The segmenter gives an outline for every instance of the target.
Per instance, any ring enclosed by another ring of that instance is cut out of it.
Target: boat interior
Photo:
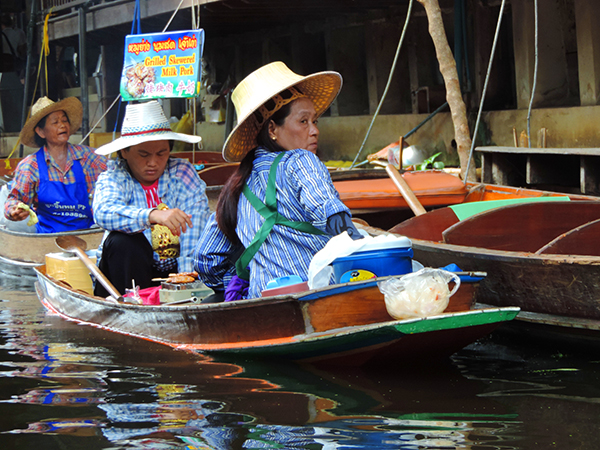
[[[600,202],[589,201],[542,201],[511,204],[471,215],[461,220],[453,207],[442,208],[410,219],[393,227],[390,231],[411,238],[451,244],[496,250],[525,252],[541,254],[571,254],[600,256],[600,245],[597,238],[600,227]]]

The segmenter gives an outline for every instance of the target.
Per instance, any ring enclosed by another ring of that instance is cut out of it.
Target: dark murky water
[[[140,340],[65,321],[46,312],[23,280],[4,280],[0,292],[0,441],[2,449],[70,449],[74,448],[153,449],[468,449],[597,449],[600,432],[600,352],[592,350],[541,348],[525,336],[508,341],[499,334],[469,347],[446,362],[415,370],[409,361],[398,361],[387,371],[364,369],[328,371],[292,364],[217,361]]]

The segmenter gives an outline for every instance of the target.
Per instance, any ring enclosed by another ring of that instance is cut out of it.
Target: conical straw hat
[[[78,98],[74,97],[69,97],[58,102],[53,101],[47,97],[42,97],[35,102],[31,109],[31,115],[22,129],[20,135],[20,141],[25,145],[31,147],[38,147],[35,141],[35,129],[40,120],[53,112],[61,110],[68,116],[70,124],[70,130],[71,134],[77,132],[81,126],[83,113],[82,105]]]
[[[275,106],[270,111],[260,107],[268,101],[290,87],[294,87],[313,101],[318,117],[326,111],[337,96],[342,86],[342,78],[339,73],[332,71],[319,72],[308,76],[302,76],[293,72],[282,62],[273,62],[258,69],[242,80],[232,93],[232,101],[236,109],[238,124],[229,135],[223,147],[223,156],[227,161],[234,162],[241,161],[247,153],[257,146],[257,136],[262,126],[272,114],[285,104],[280,101],[275,101]],[[253,113],[261,108],[263,119],[261,123]]]

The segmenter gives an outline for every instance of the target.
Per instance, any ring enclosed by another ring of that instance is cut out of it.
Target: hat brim
[[[196,136],[173,132],[157,132],[152,134],[148,134],[141,136],[124,136],[117,139],[96,149],[94,153],[101,155],[108,155],[120,150],[145,142],[164,140],[175,140],[193,144],[200,142],[202,140],[201,136]]]
[[[80,129],[82,123],[83,109],[82,105],[79,99],[75,97],[70,97],[54,103],[39,111],[28,119],[22,129],[20,135],[20,142],[27,146],[36,148],[38,145],[35,141],[35,129],[40,120],[54,112],[62,110],[68,116],[70,124],[70,134],[72,135]]]
[[[305,95],[312,100],[318,117],[320,116],[327,110],[338,95],[342,86],[342,78],[339,73],[330,71],[316,73],[282,87],[276,92],[268,96],[262,104],[269,100],[274,96],[282,92],[291,87],[296,87]],[[255,121],[251,120],[254,112],[262,105],[256,105],[256,108],[251,111],[243,117],[238,119],[238,124],[232,131],[228,137],[223,147],[223,156],[226,161],[233,162],[238,162],[242,160],[248,152],[257,147],[257,137],[260,130],[257,126]]]

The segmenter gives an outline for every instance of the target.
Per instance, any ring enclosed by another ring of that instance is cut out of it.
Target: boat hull
[[[395,226],[390,231],[410,238],[413,246],[414,258],[426,266],[438,267],[453,263],[463,270],[481,270],[488,273],[476,295],[476,302],[497,306],[515,305],[521,308],[523,322],[528,313],[549,316],[552,320],[540,320],[536,324],[549,327],[563,326],[571,331],[582,329],[600,331],[600,244],[597,238],[600,231],[600,201],[587,197],[583,199],[554,198],[526,199],[509,197],[497,207],[495,202],[471,202],[455,207],[442,208],[410,219]]]
[[[426,266],[437,267],[452,263],[456,264],[463,270],[481,270],[487,272],[487,276],[482,282],[476,296],[476,302],[499,306],[518,306],[524,311],[597,320],[600,329],[600,257],[564,255],[537,255],[532,253],[491,250],[412,239],[414,258]]]
[[[492,308],[481,310],[470,310],[473,298],[474,287],[467,285],[460,288],[446,313],[422,319],[394,320],[387,314],[383,297],[376,285],[376,281],[349,283],[303,293],[226,303],[210,304],[193,304],[188,306],[164,305],[151,306],[117,303],[75,291],[46,276],[42,268],[35,269],[38,276],[37,291],[42,303],[50,310],[67,319],[150,340],[188,351],[253,358],[273,358],[336,365],[361,365],[370,362],[397,363],[396,357],[405,355],[416,359],[429,360],[447,356],[489,333],[500,324],[513,319],[518,312],[518,308]]]
[[[59,250],[55,242],[57,237],[67,235],[77,236],[85,241],[88,249],[93,249],[98,247],[101,242],[104,232],[104,230],[98,228],[60,233],[50,233],[44,234],[16,232],[0,227],[0,270],[3,272],[18,275],[28,275],[34,277],[33,267],[45,264],[45,255],[49,253],[58,252]]]

